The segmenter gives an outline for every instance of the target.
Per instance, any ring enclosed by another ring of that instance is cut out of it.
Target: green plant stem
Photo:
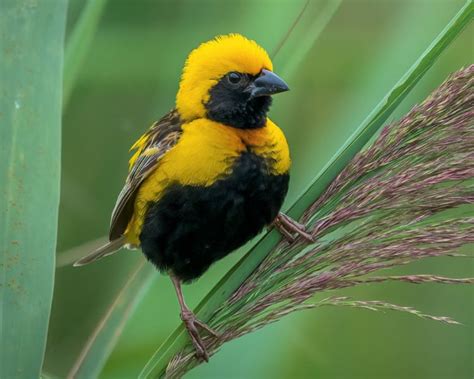
[[[69,378],[85,378],[83,379],[98,377],[108,357],[120,335],[126,321],[138,305],[153,279],[157,277],[156,271],[154,267],[146,262],[142,257],[132,270],[126,282],[111,303],[93,331],[73,365],[67,376]]]
[[[88,0],[67,42],[66,47],[64,61],[63,101],[63,108],[66,108],[82,63],[93,40],[94,35],[96,31],[107,0]]]
[[[295,23],[295,27],[291,29],[290,34],[286,36],[282,43],[285,43],[283,55],[278,57],[277,61],[282,62],[278,70],[281,75],[286,78],[297,72],[297,69],[308,55],[316,41],[332,19],[341,5],[343,0],[329,0],[321,9],[314,6],[321,3],[308,1],[303,10],[305,17],[309,19],[302,22]],[[275,57],[281,50],[283,44],[281,44],[276,48]],[[300,17],[296,20],[300,22]]]

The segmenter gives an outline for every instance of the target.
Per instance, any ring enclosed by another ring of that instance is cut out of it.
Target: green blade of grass
[[[0,107],[0,295],[0,378],[39,378],[44,354],[53,291],[59,196],[63,48],[67,1],[28,2],[7,0],[0,2],[0,39],[1,53],[0,76],[1,80]]]
[[[288,211],[292,217],[298,218],[303,212],[326,188],[330,183],[355,155],[370,139],[380,128],[394,110],[433,64],[439,56],[471,20],[473,11],[472,1],[468,1],[439,35],[386,96],[380,102],[356,130],[346,143],[341,147],[331,160],[321,171]],[[195,310],[200,320],[207,321],[213,313],[239,286],[251,273],[265,257],[268,252],[279,240],[278,232],[270,232],[263,237],[222,279],[208,294]],[[161,376],[165,371],[168,363],[176,353],[183,349],[189,341],[183,326],[181,324],[154,354],[144,368],[140,376],[142,378],[153,378]]]
[[[297,72],[298,68],[310,51],[315,42],[334,16],[342,3],[342,0],[330,0],[325,3],[317,2],[308,0],[292,26],[288,32],[275,49],[272,56],[278,66],[278,74],[285,78]]]
[[[120,335],[125,323],[139,303],[152,281],[157,275],[155,268],[149,264],[142,258],[130,273],[129,277],[115,297],[87,341],[81,352],[77,358],[67,376],[69,378],[95,378],[99,376],[101,370]]]
[[[91,44],[105,6],[107,0],[89,0],[86,4],[67,42],[64,60],[63,104],[63,108],[66,108],[69,99],[73,89],[75,80],[78,74],[81,65]]]

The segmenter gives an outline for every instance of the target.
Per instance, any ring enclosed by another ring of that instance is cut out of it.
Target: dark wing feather
[[[131,167],[125,184],[118,197],[116,204],[112,213],[109,237],[111,241],[122,236],[125,231],[134,211],[134,204],[138,188],[143,181],[157,166],[162,156],[176,144],[182,132],[182,122],[176,110],[173,110],[156,123],[154,123],[141,139],[144,143],[136,146],[138,156]]]

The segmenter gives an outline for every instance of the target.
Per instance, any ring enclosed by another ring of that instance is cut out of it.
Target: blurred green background
[[[187,54],[200,43],[219,34],[238,32],[256,40],[270,52],[274,51],[305,4],[307,0],[211,1],[175,0],[109,0],[64,115],[62,182],[58,252],[63,251],[106,234],[111,211],[126,175],[129,146],[151,123],[173,107],[181,69]],[[414,306],[429,314],[453,316],[463,326],[450,326],[395,313],[379,313],[341,308],[326,308],[294,314],[278,323],[228,344],[211,361],[188,374],[188,378],[473,378],[474,301],[473,290],[467,287],[399,284],[392,283],[360,287],[339,292],[362,299],[386,300],[399,304]],[[345,0],[302,61],[290,66],[297,40],[282,48],[274,61],[275,70],[288,81],[291,91],[275,98],[270,117],[286,131],[294,162],[288,203],[295,198],[462,6],[464,0]],[[46,371],[58,377],[64,377],[114,295],[127,278],[139,254],[125,253],[81,269],[65,268],[58,269],[45,366]],[[134,378],[150,356],[179,322],[177,302],[168,278],[157,276],[151,289],[128,324],[102,374],[101,378]],[[391,118],[397,119],[422,100],[452,72],[473,62],[473,28],[471,24],[443,55]],[[437,258],[392,271],[408,273],[434,273],[459,277],[474,276],[472,260]],[[215,265],[200,281],[184,289],[189,305],[195,305],[237,259],[238,253]],[[307,8],[306,22],[310,22],[336,3],[313,0]],[[70,3],[68,29],[73,26],[83,6],[83,0],[75,0]],[[305,36],[305,23],[297,32]]]

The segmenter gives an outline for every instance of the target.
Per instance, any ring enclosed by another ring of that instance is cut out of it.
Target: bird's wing
[[[109,237],[111,241],[121,237],[125,231],[132,216],[134,209],[134,204],[137,192],[142,182],[157,166],[160,160],[177,142],[182,132],[182,122],[177,111],[173,110],[157,122],[132,146],[131,150],[136,150],[129,163],[129,173],[124,186],[119,195],[115,206],[112,213]]]

